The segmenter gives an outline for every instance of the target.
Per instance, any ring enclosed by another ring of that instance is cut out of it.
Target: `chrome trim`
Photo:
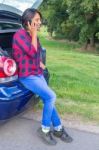
[[[5,30],[0,30],[0,34],[3,33],[12,33],[17,31],[18,29],[13,30],[15,29],[7,29]]]
[[[11,97],[13,94],[17,94],[23,91],[19,89],[18,88],[17,86],[13,86],[15,87],[7,87],[7,89],[12,90],[12,94],[11,92],[9,93],[7,92],[5,87],[0,87],[0,91],[3,95],[7,97]],[[14,91],[11,89],[16,88],[18,89],[16,90],[18,91]],[[1,99],[1,98],[0,97],[0,99]]]
[[[18,79],[18,75],[13,76],[4,78],[0,78],[0,83],[5,83],[13,81]]]

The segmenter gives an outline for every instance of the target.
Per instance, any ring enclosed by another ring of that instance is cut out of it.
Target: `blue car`
[[[30,100],[32,97],[32,101],[36,102],[38,102],[37,97],[37,96],[23,86],[18,80],[18,72],[15,60],[12,57],[12,41],[14,33],[20,28],[22,28],[21,23],[21,19],[22,11],[29,7],[38,8],[39,5],[41,4],[42,0],[0,0],[0,121],[6,120],[18,114],[24,110],[27,107]],[[46,51],[43,47],[42,50],[41,56],[43,60],[44,65],[46,61]],[[49,79],[48,72],[44,71],[44,75],[47,82],[48,82]]]

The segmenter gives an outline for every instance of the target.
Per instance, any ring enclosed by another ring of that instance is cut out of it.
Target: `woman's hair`
[[[22,19],[22,25],[26,30],[27,28],[27,26],[28,22],[32,22],[31,21],[34,17],[37,12],[40,16],[40,17],[42,21],[42,16],[40,12],[36,9],[32,8],[29,8],[27,9],[23,12]]]

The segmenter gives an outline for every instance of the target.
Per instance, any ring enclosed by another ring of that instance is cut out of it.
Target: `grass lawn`
[[[57,98],[56,105],[61,115],[65,118],[66,115],[78,116],[85,120],[89,120],[98,122],[99,124],[99,55],[94,54],[90,53],[83,53],[78,51],[78,45],[74,43],[67,43],[69,42],[51,40],[46,37],[46,32],[41,32],[40,35],[40,40],[43,46],[46,48],[47,52],[47,66],[49,69],[51,75],[50,80],[50,85],[57,95]]]

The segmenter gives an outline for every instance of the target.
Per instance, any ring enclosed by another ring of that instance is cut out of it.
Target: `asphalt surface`
[[[61,139],[55,139],[57,140],[57,144],[58,145],[54,146],[45,145],[37,135],[37,130],[40,126],[40,122],[36,114],[33,114],[33,112],[25,112],[27,113],[23,114],[22,115],[10,120],[7,122],[1,125],[0,126],[0,150],[51,150],[49,149],[58,150],[99,150],[99,134],[92,133],[78,130],[70,128],[65,127],[67,131],[73,138],[74,139],[72,143],[65,143],[60,140]]]

